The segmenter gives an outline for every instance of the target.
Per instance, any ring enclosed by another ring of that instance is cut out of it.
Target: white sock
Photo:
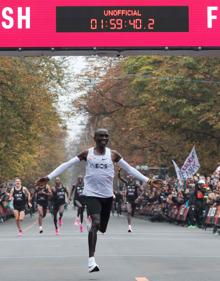
[[[40,231],[43,230],[42,226],[39,226],[39,229]]]
[[[91,265],[95,264],[95,257],[89,257],[88,260],[88,266],[93,266]]]
[[[128,227],[131,231],[131,225],[128,225]]]

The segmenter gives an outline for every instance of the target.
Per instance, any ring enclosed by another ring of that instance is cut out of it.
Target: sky
[[[67,125],[67,130],[68,134],[67,138],[67,142],[69,142],[74,139],[79,135],[81,131],[84,126],[81,124],[85,124],[85,121],[83,116],[82,115],[72,116],[66,116],[65,112],[71,112],[72,110],[72,100],[82,94],[81,92],[77,92],[76,82],[72,81],[67,85],[67,91],[64,92],[64,94],[59,96],[58,105],[58,110],[65,121]],[[87,64],[85,57],[77,56],[79,57],[69,57],[68,60],[69,67],[68,67],[67,71],[70,72],[73,77],[78,74],[82,73],[85,68]]]

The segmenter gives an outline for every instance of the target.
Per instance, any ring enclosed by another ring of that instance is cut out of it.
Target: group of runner
[[[63,186],[59,177],[55,177],[55,186],[51,188],[48,184],[41,186],[40,185],[35,187],[35,191],[32,197],[27,188],[22,186],[19,178],[15,178],[15,187],[11,189],[10,198],[13,202],[14,215],[18,229],[18,235],[21,236],[22,232],[21,222],[25,215],[26,204],[31,210],[32,204],[36,203],[37,207],[38,216],[39,234],[43,233],[43,220],[46,216],[50,208],[53,218],[56,236],[59,234],[59,230],[63,223],[62,219],[64,211],[64,207],[68,200],[69,204],[74,197],[73,203],[77,210],[77,215],[74,221],[75,225],[80,227],[80,232],[84,232],[83,222],[85,209],[87,212],[87,227],[89,227],[91,221],[85,202],[83,194],[84,184],[83,176],[79,175],[76,182],[72,187],[70,193],[69,193],[67,188]],[[125,185],[125,193],[127,212],[128,232],[132,232],[131,221],[131,217],[133,217],[135,212],[138,195],[142,190],[140,185],[136,182],[132,176],[128,175],[126,179],[123,178],[119,170],[118,174],[119,178]],[[113,195],[113,203],[115,203],[116,197],[115,192]],[[118,205],[119,203],[118,209],[122,205],[117,200]]]
[[[52,212],[54,221],[55,232],[58,236],[59,232],[58,224],[60,228],[62,225],[62,219],[65,205],[66,201],[66,196],[69,196],[68,190],[63,186],[59,177],[56,177],[55,182],[55,186],[51,188],[48,184],[41,186],[36,186],[35,191],[32,199],[30,193],[26,187],[22,186],[21,180],[18,178],[15,179],[15,186],[10,190],[9,200],[13,200],[13,209],[16,223],[18,230],[18,235],[21,236],[22,232],[21,222],[23,221],[25,214],[26,204],[30,209],[34,200],[37,204],[38,217],[39,233],[43,233],[43,225],[42,227],[43,218],[45,218],[48,210],[49,200],[51,200],[53,208]],[[59,217],[57,221],[57,219],[59,213]]]
[[[88,271],[91,272],[99,271],[99,267],[95,260],[95,253],[98,231],[105,233],[106,231],[110,215],[112,209],[113,193],[114,165],[115,163],[129,175],[128,181],[123,179],[127,186],[128,199],[130,194],[136,192],[137,186],[133,186],[132,181],[134,178],[142,182],[143,186],[148,185],[158,187],[162,184],[157,180],[151,180],[127,163],[118,152],[107,147],[109,136],[107,129],[97,129],[94,135],[95,147],[90,148],[69,160],[63,163],[48,175],[35,182],[39,217],[38,221],[40,234],[43,232],[42,221],[46,214],[49,196],[53,197],[53,212],[56,234],[60,233],[57,223],[57,216],[59,212],[58,224],[61,226],[65,202],[65,195],[70,200],[74,190],[75,190],[78,197],[75,198],[75,203],[78,208],[81,225],[83,218],[83,211],[86,205],[89,216],[91,220],[91,226],[88,233],[89,254],[88,265]],[[14,211],[16,222],[20,235],[22,234],[21,225],[21,221],[24,217],[26,197],[31,208],[31,198],[30,194],[26,188],[21,186],[21,179],[16,179],[15,185],[10,194],[10,198],[14,198]],[[86,161],[86,170],[84,180],[79,176],[77,183],[73,186],[70,195],[66,188],[62,186],[59,175],[69,168],[75,165],[81,161]],[[129,227],[128,231],[131,232],[131,218],[133,210],[133,200],[128,202],[128,219]],[[55,177],[55,186],[50,189],[48,182]]]

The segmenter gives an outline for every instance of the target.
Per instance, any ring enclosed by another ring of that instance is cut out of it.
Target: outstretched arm
[[[35,184],[36,185],[43,185],[47,183],[48,181],[64,172],[64,171],[72,166],[73,166],[83,160],[85,160],[85,162],[87,157],[88,151],[84,151],[83,153],[79,154],[79,155],[74,157],[68,161],[63,163],[60,165],[53,171],[45,177],[42,178],[38,180]]]
[[[63,163],[60,165],[53,171],[48,175],[47,176],[49,180],[50,180],[55,177],[56,177],[72,166],[73,166],[81,161],[80,160],[78,157],[79,156],[76,156],[74,157],[68,161]]]
[[[118,163],[119,166],[129,174],[133,176],[135,178],[141,181],[146,184],[146,183],[151,186],[154,187],[159,188],[162,186],[163,182],[160,180],[152,180],[145,176],[136,169],[128,164],[121,156],[117,151],[112,151],[112,160],[117,163]]]
[[[147,183],[149,180],[149,178],[144,176],[143,174],[142,174],[136,169],[128,164],[117,151],[113,150],[112,151],[112,158],[113,162],[116,162],[119,166],[121,168],[127,172],[127,173],[131,175],[135,178],[145,183]]]
[[[128,164],[125,160],[121,158],[118,162],[118,165],[129,174],[133,176],[135,178],[145,183],[147,183],[149,180],[149,178],[140,173],[138,170]]]

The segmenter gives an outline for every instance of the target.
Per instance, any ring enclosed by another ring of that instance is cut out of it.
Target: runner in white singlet
[[[97,232],[99,231],[103,233],[106,232],[112,205],[114,170],[114,163],[116,163],[129,174],[143,182],[157,185],[157,181],[150,180],[128,164],[117,151],[111,149],[106,147],[109,139],[109,135],[107,129],[97,129],[94,136],[96,146],[81,153],[77,156],[59,166],[47,176],[38,180],[36,184],[45,184],[50,180],[81,161],[86,161],[86,171],[84,179],[85,184],[83,193],[90,217],[92,221],[91,227],[88,234],[89,250],[88,271],[91,272],[99,271],[99,267],[96,263],[94,255],[95,253],[97,238]]]

